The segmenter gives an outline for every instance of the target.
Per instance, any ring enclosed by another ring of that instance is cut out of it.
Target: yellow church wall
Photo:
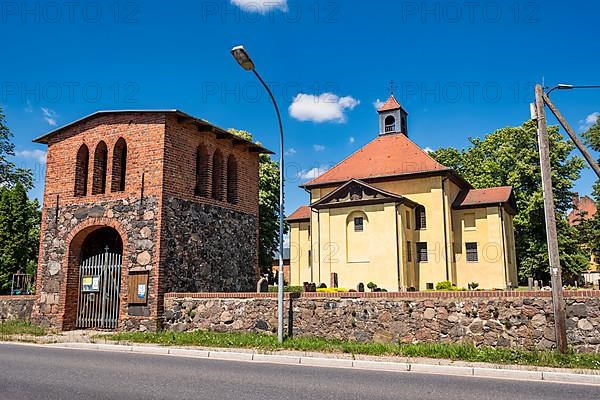
[[[508,247],[507,234],[512,218],[504,209],[497,206],[477,208],[454,211],[455,250],[456,270],[457,279],[455,283],[460,287],[467,287],[469,283],[474,282],[478,283],[480,289],[505,289],[512,275],[516,276],[516,263],[512,274],[507,256],[514,257]],[[475,262],[467,261],[466,243],[477,243],[477,253],[479,259]],[[504,219],[504,238],[503,240],[502,218]]]
[[[320,233],[321,237],[320,271],[318,282],[323,282],[329,285],[331,273],[337,273],[339,287],[350,289],[355,289],[360,282],[366,285],[372,281],[382,288],[392,291],[398,291],[398,255],[396,245],[396,232],[395,207],[393,203],[320,210]],[[354,217],[361,217],[365,218],[362,232],[354,232]]]
[[[446,181],[444,185],[447,192],[445,198],[442,194],[442,177],[438,176],[374,183],[374,186],[393,193],[399,194],[425,207],[427,224],[426,228],[414,231],[414,239],[411,243],[414,248],[414,254],[416,258],[416,242],[427,242],[428,258],[427,262],[416,263],[415,279],[414,286],[417,290],[425,290],[428,283],[436,283],[447,280],[452,268],[450,257],[450,250],[444,248],[444,221],[443,217],[445,208],[447,215],[446,223],[447,239],[451,238],[450,213],[452,200],[449,188],[453,183]],[[412,228],[414,229],[414,212],[413,215]],[[445,261],[448,256],[448,265]]]
[[[312,276],[311,259],[312,257],[310,235],[310,221],[303,222],[291,222],[290,227],[290,284],[294,285],[298,285],[304,282],[313,282]]]

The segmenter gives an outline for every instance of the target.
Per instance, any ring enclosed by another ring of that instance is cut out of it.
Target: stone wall
[[[30,320],[33,306],[35,300],[35,296],[0,296],[0,322],[12,320],[17,320],[26,321]]]
[[[164,203],[163,227],[165,239],[165,259],[164,263],[165,285],[165,292],[238,292],[255,290],[257,280],[258,222],[257,217],[217,206],[172,198],[167,198]]]
[[[39,299],[34,310],[34,319],[36,323],[61,329],[73,329],[77,304],[79,256],[80,247],[88,231],[96,226],[109,226],[115,228],[119,233],[123,242],[123,279],[121,283],[121,294],[127,294],[127,271],[152,271],[154,267],[157,238],[156,214],[157,204],[156,198],[146,197],[141,204],[139,198],[54,207],[50,205],[43,210],[43,229],[41,241],[41,251],[38,272],[38,289]],[[125,320],[124,328],[135,329],[141,323],[149,325],[148,329],[156,329],[156,316],[152,322],[149,318],[160,300],[157,295],[155,274],[150,273],[148,304],[144,306],[128,306],[128,301],[121,301],[120,320]]]
[[[304,294],[295,298],[287,297],[286,306],[291,324],[287,329],[295,336],[311,336],[353,340],[362,342],[441,343],[471,343],[490,346],[547,349],[555,347],[555,342],[551,300],[548,292],[516,293],[513,298],[507,291],[500,294],[472,292],[453,297],[454,293],[429,294],[391,293],[385,295],[368,293],[354,296],[325,297],[320,294]],[[276,333],[276,298],[270,294],[245,294],[234,298],[230,295],[192,294],[187,295],[167,294],[165,298],[164,328],[175,331],[184,331],[198,329],[217,331],[238,331]],[[566,296],[568,337],[569,343],[579,351],[600,352],[600,291],[589,291],[590,295],[577,293]]]

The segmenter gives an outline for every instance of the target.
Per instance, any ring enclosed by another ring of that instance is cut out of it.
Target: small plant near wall
[[[476,282],[472,282],[468,284],[468,289],[471,290],[476,290],[479,286],[480,285]]]
[[[460,287],[460,288],[453,284],[449,281],[443,281],[436,284],[435,289],[437,291],[463,291],[467,290],[463,287]]]
[[[435,289],[438,291],[452,291],[454,287],[450,281],[443,281],[436,284]]]
[[[379,288],[378,285],[372,282],[369,282],[367,285],[367,289],[368,287],[371,291],[372,292],[387,292],[387,290],[382,288]]]

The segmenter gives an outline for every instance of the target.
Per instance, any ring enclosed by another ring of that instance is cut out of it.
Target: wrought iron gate
[[[80,280],[77,319],[76,327],[81,328],[100,328],[113,329],[117,328],[119,312],[120,296],[121,264],[121,254],[108,253],[108,248],[104,253],[89,258],[83,261],[80,266]]]

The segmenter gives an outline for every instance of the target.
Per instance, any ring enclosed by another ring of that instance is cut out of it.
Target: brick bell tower
[[[135,111],[100,111],[33,140],[48,146],[37,283],[37,298],[32,317],[37,323],[63,330],[94,328],[129,330],[156,330],[161,325],[164,294],[170,292],[237,292],[254,290],[258,276],[258,179],[259,155],[270,151],[202,120],[176,110],[139,110]]]

